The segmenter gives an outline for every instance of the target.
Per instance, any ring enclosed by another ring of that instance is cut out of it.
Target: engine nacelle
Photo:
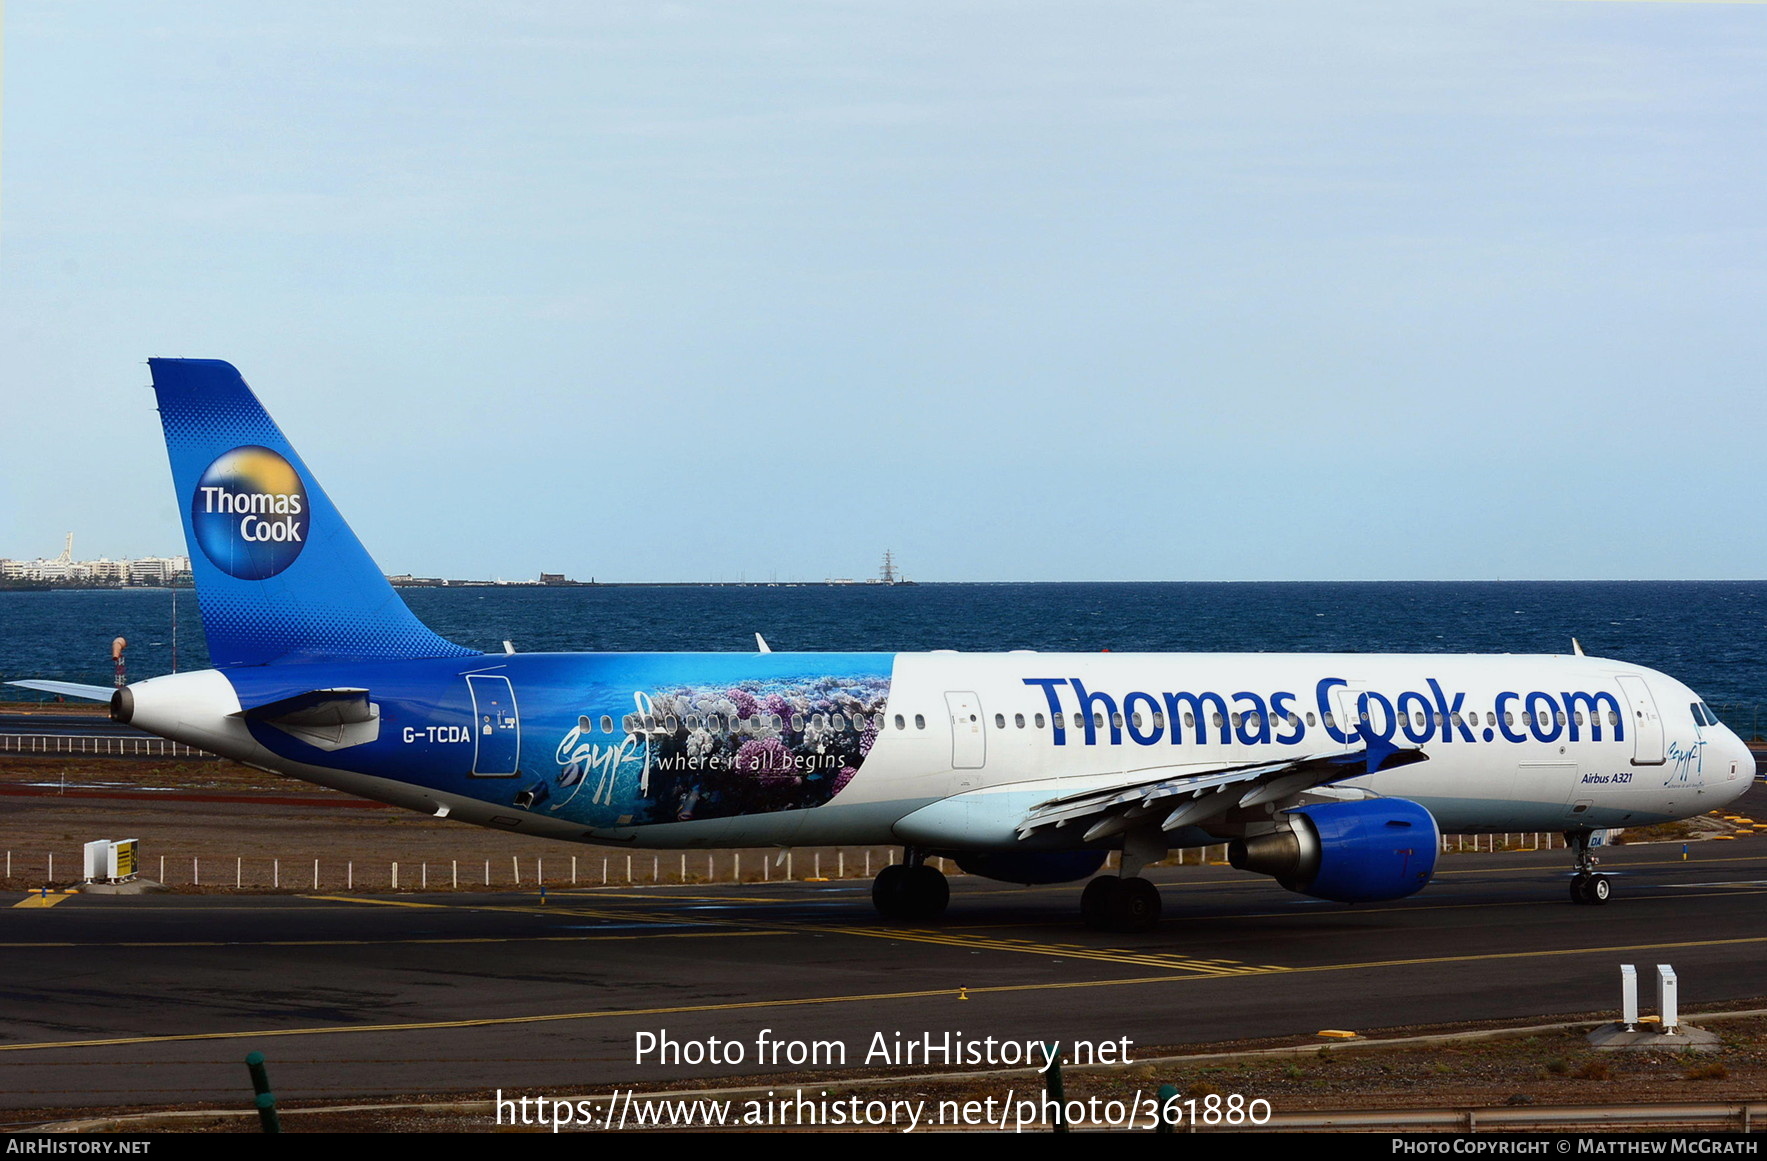
[[[1440,840],[1435,821],[1424,807],[1404,799],[1376,799],[1302,806],[1287,812],[1290,822],[1286,830],[1232,842],[1228,855],[1235,868],[1273,876],[1286,889],[1316,897],[1345,902],[1380,901],[1405,897],[1425,887],[1433,872]]]
[[[955,855],[954,860],[965,873],[1004,882],[1031,885],[1071,882],[1094,875],[1109,856],[1107,851],[1082,850],[1054,852],[968,852]]]

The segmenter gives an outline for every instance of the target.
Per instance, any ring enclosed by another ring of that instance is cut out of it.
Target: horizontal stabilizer
[[[1420,750],[1399,748],[1380,738],[1339,751],[1313,755],[1282,762],[1144,771],[1128,776],[1132,781],[1049,799],[1034,806],[1017,828],[1021,840],[1048,828],[1085,824],[1084,842],[1106,837],[1159,816],[1160,830],[1172,830],[1224,814],[1234,808],[1286,800],[1312,788],[1428,759]]]
[[[369,690],[360,688],[333,688],[309,691],[241,711],[246,719],[267,724],[315,748],[332,751],[371,742],[378,738],[380,719],[379,706],[369,701]]]
[[[64,696],[108,702],[116,691],[112,687],[48,680],[33,680],[8,681],[6,684],[52,693]]]

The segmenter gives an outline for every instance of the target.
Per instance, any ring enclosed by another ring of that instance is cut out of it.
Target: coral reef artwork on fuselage
[[[788,673],[729,681],[653,682],[624,694],[621,714],[586,711],[563,733],[554,755],[557,765],[542,810],[596,826],[623,826],[732,817],[817,807],[831,801],[856,776],[878,735],[889,689],[889,657],[864,658],[866,672],[849,663],[842,672]],[[830,656],[826,662],[855,662],[860,658]]]

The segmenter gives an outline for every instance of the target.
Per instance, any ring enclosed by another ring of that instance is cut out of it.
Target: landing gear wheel
[[[881,917],[893,920],[905,918],[904,910],[905,900],[904,884],[910,868],[903,864],[893,864],[883,868],[873,881],[872,896],[874,907]]]
[[[906,912],[902,917],[913,922],[924,922],[934,920],[943,914],[949,902],[949,886],[944,874],[934,867],[923,864],[908,869],[903,892],[906,903]]]
[[[881,871],[874,881],[872,892],[874,906],[882,918],[905,922],[923,922],[935,919],[943,913],[949,902],[949,887],[945,876],[935,868],[927,865],[892,864]]]
[[[1118,881],[1114,876],[1099,876],[1089,882],[1083,892],[1081,902],[1082,918],[1087,927],[1097,930],[1110,930],[1110,904],[1116,893],[1115,885]]]
[[[1575,873],[1570,883],[1569,894],[1573,903],[1581,905],[1602,905],[1608,902],[1612,894],[1612,885],[1608,877],[1595,871],[1596,861],[1591,852],[1591,832],[1587,830],[1565,832],[1566,843],[1575,849]]]
[[[1152,930],[1158,923],[1161,911],[1161,900],[1157,889],[1147,879],[1136,877],[1119,880],[1117,890],[1112,901],[1111,914],[1114,930],[1122,932],[1142,932]]]
[[[1125,879],[1109,876],[1100,876],[1090,881],[1083,893],[1081,903],[1082,917],[1087,926],[1096,930],[1119,932],[1140,932],[1150,930],[1159,923],[1161,903],[1157,888],[1149,881],[1138,877]]]

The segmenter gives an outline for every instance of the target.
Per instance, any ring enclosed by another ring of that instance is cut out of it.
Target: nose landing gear
[[[1574,847],[1576,871],[1570,882],[1569,893],[1572,903],[1582,905],[1604,905],[1610,900],[1613,891],[1611,879],[1593,870],[1598,862],[1590,852],[1592,832],[1587,830],[1565,832],[1566,843]]]

